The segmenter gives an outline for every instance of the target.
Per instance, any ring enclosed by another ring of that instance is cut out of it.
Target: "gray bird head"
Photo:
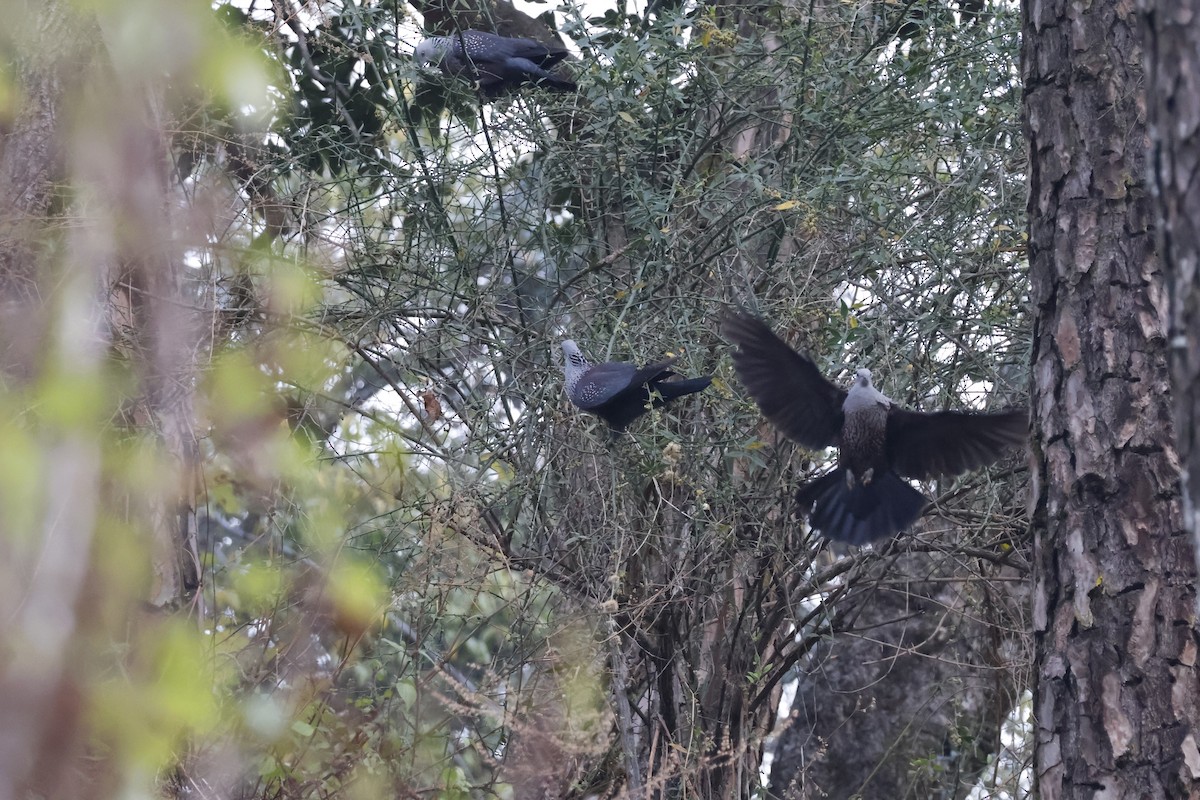
[[[560,344],[564,354],[564,368],[567,393],[573,396],[575,387],[591,365],[573,340],[567,339]]]
[[[847,412],[877,404],[888,406],[892,404],[891,399],[881,393],[872,384],[871,370],[864,368],[859,368],[855,373],[855,377],[848,391],[847,397],[842,409]]]
[[[449,52],[451,45],[449,37],[431,37],[420,42],[413,51],[413,58],[416,63],[422,66],[434,66],[439,65]]]

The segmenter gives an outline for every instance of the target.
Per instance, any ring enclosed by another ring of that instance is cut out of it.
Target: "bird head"
[[[561,342],[561,347],[564,354],[564,370],[566,387],[569,395],[573,395],[574,389],[580,380],[589,370],[591,365],[573,340],[568,339]]]
[[[431,37],[420,42],[413,51],[413,60],[420,66],[426,67],[439,65],[448,53],[449,43],[446,37]]]
[[[561,345],[565,358],[565,365],[568,369],[573,368],[579,370],[583,370],[590,366],[589,362],[579,349],[576,343],[572,340],[568,339],[563,341]]]
[[[889,408],[894,402],[872,385],[872,375],[870,369],[861,368],[855,371],[855,377],[849,389],[849,395],[847,400],[853,408],[868,404],[880,404]]]

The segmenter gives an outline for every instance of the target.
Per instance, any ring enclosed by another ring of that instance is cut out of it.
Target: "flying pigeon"
[[[733,354],[734,369],[765,416],[788,437],[809,448],[839,447],[837,469],[802,486],[797,493],[798,504],[808,512],[811,527],[830,538],[858,545],[902,533],[920,517],[930,501],[902,478],[922,480],[959,474],[993,462],[1005,449],[1021,446],[1027,435],[1027,410],[1013,409],[991,413],[948,411],[925,413],[901,408],[872,385],[870,370],[858,369],[849,390],[839,388],[824,378],[810,359],[793,350],[757,318],[741,314],[729,314],[723,328],[726,337],[739,347]]]
[[[552,49],[532,39],[505,37],[483,31],[465,30],[450,36],[439,36],[426,39],[416,46],[413,56],[415,61],[422,65],[438,66],[445,74],[464,77],[478,84],[480,92],[486,97],[493,98],[529,82],[563,92],[576,91],[575,82],[555,76],[548,71],[569,54],[564,48]]]
[[[569,399],[575,406],[595,414],[605,420],[614,432],[622,431],[637,418],[646,413],[648,404],[657,408],[676,398],[701,391],[711,384],[711,376],[673,381],[666,380],[676,374],[668,368],[677,360],[673,357],[638,369],[633,363],[609,362],[592,365],[581,352],[573,340],[564,340],[561,344],[564,355],[565,386]]]

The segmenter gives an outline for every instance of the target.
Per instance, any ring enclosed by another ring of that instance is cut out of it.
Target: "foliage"
[[[790,489],[820,466],[821,457],[777,444],[735,382],[715,323],[722,307],[749,305],[836,374],[859,359],[879,365],[889,395],[925,407],[1019,400],[1025,359],[1021,144],[1016,138],[1015,23],[1006,8],[971,23],[946,15],[897,37],[891,5],[667,8],[644,18],[617,10],[589,19],[569,6],[562,27],[577,48],[578,97],[526,91],[481,108],[464,86],[435,86],[405,56],[419,35],[404,7],[344,1],[327,6],[216,7],[188,55],[169,54],[169,23],[134,64],[150,72],[166,60],[174,182],[160,199],[173,207],[195,401],[195,476],[163,449],[154,414],[126,416],[148,387],[138,347],[124,347],[120,325],[91,372],[68,369],[48,345],[41,379],[4,396],[0,497],[12,546],[33,560],[54,444],[99,460],[90,591],[97,602],[63,663],[87,708],[87,743],[115,788],[263,797],[342,796],[528,797],[553,762],[556,797],[598,795],[632,781],[630,729],[657,743],[640,779],[682,797],[702,796],[706,772],[759,753],[786,682],[817,640],[853,628],[862,577],[887,553],[867,551],[829,561],[790,513]],[[561,398],[554,344],[567,332],[595,356],[643,361],[677,352],[681,374],[715,373],[714,389],[666,413],[654,413],[616,445]],[[127,628],[125,621],[155,579],[142,556],[155,517],[135,511],[170,502],[192,476],[199,583],[182,593],[187,604]],[[937,489],[947,505],[934,526],[959,529],[961,546],[1003,556],[1020,546],[1016,491],[977,475]],[[745,719],[674,718],[679,709],[701,708],[726,685],[745,693]],[[143,4],[113,3],[104,12],[119,30],[151,19]],[[963,580],[986,582],[992,565],[980,559]]]

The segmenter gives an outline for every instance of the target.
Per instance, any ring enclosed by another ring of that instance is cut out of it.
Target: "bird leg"
[[[856,482],[865,487],[870,485],[874,476],[874,468],[872,467],[864,471],[860,476],[856,476],[853,469],[847,467],[846,474],[846,485],[848,490],[853,490],[855,486]]]

